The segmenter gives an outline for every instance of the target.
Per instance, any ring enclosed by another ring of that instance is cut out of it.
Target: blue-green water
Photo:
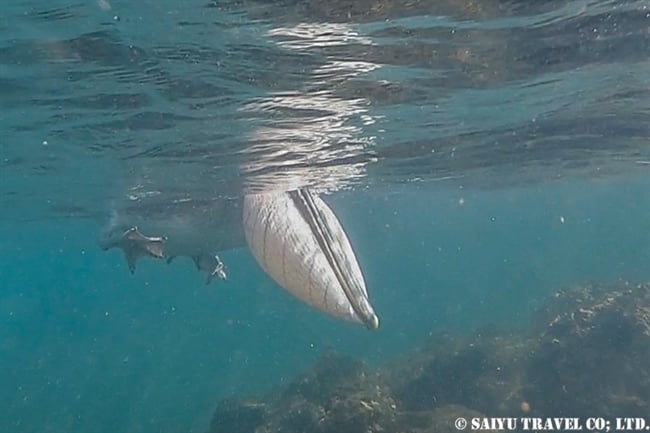
[[[554,289],[584,282],[643,281],[650,279],[649,183],[646,178],[586,181],[487,192],[419,191],[400,186],[389,193],[347,193],[333,201],[355,244],[383,325],[377,334],[336,322],[300,305],[268,280],[245,251],[225,254],[233,279],[227,283],[206,287],[190,262],[163,267],[159,263],[144,262],[134,277],[129,276],[120,254],[104,254],[93,246],[94,226],[80,221],[57,221],[3,226],[0,254],[2,262],[2,381],[3,431],[175,431],[202,430],[217,399],[225,395],[253,394],[287,382],[326,348],[335,348],[378,364],[416,345],[431,331],[457,329],[466,330],[492,323],[507,326],[524,326],[531,311]],[[462,206],[457,203],[461,194],[466,200]],[[435,203],[421,200],[435,197]]]
[[[204,432],[217,401],[224,396],[257,394],[286,384],[326,349],[333,348],[379,365],[417,346],[429,333],[494,325],[524,329],[533,311],[555,290],[577,284],[650,281],[650,98],[650,20],[645,2],[550,2],[540,6],[497,1],[473,4],[383,2],[377,7],[362,3],[187,2],[182,8],[169,2],[93,2],[83,5],[60,1],[47,7],[12,0],[0,7],[0,285],[0,432]],[[326,187],[327,199],[350,235],[382,325],[377,333],[333,320],[294,300],[268,278],[245,249],[223,253],[231,279],[207,286],[188,260],[167,265],[143,260],[132,277],[118,251],[102,252],[96,243],[112,202],[135,193],[161,200],[235,194],[246,181],[260,187],[294,184]]]

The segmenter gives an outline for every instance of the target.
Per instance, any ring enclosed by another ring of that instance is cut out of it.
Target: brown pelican
[[[206,272],[208,284],[214,277],[226,279],[225,267],[218,254],[223,251],[247,246],[264,271],[282,287],[309,305],[340,319],[363,324],[370,329],[378,329],[379,321],[370,303],[363,275],[349,240],[337,217],[320,196],[305,188],[286,192],[247,193],[240,199],[221,199],[198,201],[189,200],[149,207],[133,205],[113,210],[112,218],[100,242],[103,249],[120,248],[125,254],[129,269],[133,274],[138,258],[145,257],[170,260],[179,255],[193,258],[198,270]]]

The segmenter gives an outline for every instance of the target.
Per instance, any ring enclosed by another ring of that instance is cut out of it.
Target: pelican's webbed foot
[[[143,235],[136,227],[132,227],[123,233],[118,243],[119,246],[124,252],[129,270],[132,274],[135,272],[136,262],[140,257],[151,257],[161,259],[165,257],[163,247],[167,237],[151,237]]]
[[[206,280],[206,285],[211,283],[215,276],[223,280],[227,280],[227,275],[225,271],[225,265],[221,260],[218,255],[205,255],[193,256],[194,263],[199,271],[204,271],[208,273]]]

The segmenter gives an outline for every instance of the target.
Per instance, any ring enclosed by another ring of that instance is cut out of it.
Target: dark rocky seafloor
[[[617,287],[583,286],[555,293],[543,308],[536,313],[531,328],[518,333],[493,331],[477,332],[473,335],[440,335],[433,337],[419,348],[380,369],[371,369],[359,361],[330,352],[325,353],[311,369],[281,391],[257,400],[224,400],[219,403],[214,413],[209,433],[378,433],[382,432],[411,433],[457,432],[453,421],[459,417],[501,416],[506,417],[642,417],[650,415],[650,284],[636,285],[623,284]]]

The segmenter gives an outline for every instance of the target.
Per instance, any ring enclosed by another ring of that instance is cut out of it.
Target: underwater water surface
[[[430,343],[440,353],[465,343],[435,340],[439,334],[511,333],[563,338],[532,326],[557,291],[586,286],[629,287],[650,281],[650,5],[645,1],[337,1],[150,1],[36,2],[8,0],[0,7],[0,415],[0,432],[178,432],[235,431],[221,422],[231,409],[213,412],[223,398],[258,399],[266,395],[323,395],[341,379],[326,368],[313,392],[296,380],[333,352],[350,357],[389,376],[428,357],[416,351]],[[351,239],[382,326],[376,331],[337,321],[296,301],[265,275],[245,248],[222,253],[230,278],[207,285],[189,260],[181,258],[171,264],[142,260],[132,276],[119,250],[101,251],[98,240],[116,202],[142,207],[238,195],[243,190],[287,189],[307,186],[323,193]],[[482,379],[474,374],[493,362],[446,363],[444,355],[421,369],[428,374],[385,381],[391,400],[368,399],[429,420],[455,411],[432,403],[426,387],[455,364],[469,367],[448,377],[480,396]],[[489,339],[500,353],[535,353],[522,376],[528,380],[502,408],[489,407],[466,396],[436,391],[441,401],[486,413],[509,414],[525,397],[539,414],[553,416],[553,388],[540,386],[538,365],[570,366],[539,349]],[[611,394],[633,406],[583,405],[608,416],[642,413],[649,407],[650,384],[641,390],[621,385]],[[316,431],[278,417],[292,412],[281,403],[262,403],[258,431]],[[615,319],[605,341],[624,341],[621,358],[650,355],[644,331],[624,333]],[[378,418],[327,431],[353,431],[365,422],[398,432],[395,419]],[[433,420],[401,429],[412,432],[438,431]]]

